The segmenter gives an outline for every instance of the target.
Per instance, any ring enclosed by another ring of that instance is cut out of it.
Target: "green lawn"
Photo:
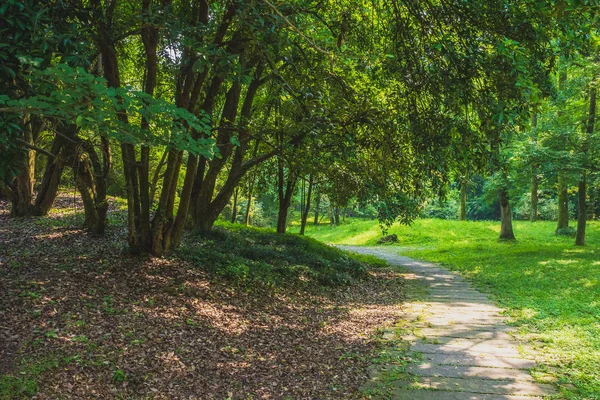
[[[425,219],[418,220],[410,227],[394,225],[389,232],[399,235],[399,244],[392,246],[403,254],[416,258],[440,263],[468,277],[484,290],[494,295],[500,305],[507,309],[507,313],[522,335],[535,343],[543,357],[550,373],[557,377],[562,389],[562,397],[568,399],[600,399],[600,223],[593,222],[588,225],[587,247],[573,246],[574,238],[554,236],[555,222],[516,222],[514,226],[517,242],[498,242],[499,222],[466,222]],[[308,228],[307,235],[330,243],[354,245],[374,245],[381,234],[376,221],[351,220],[346,224],[338,227],[322,226]]]

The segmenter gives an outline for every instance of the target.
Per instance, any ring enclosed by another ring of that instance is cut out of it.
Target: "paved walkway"
[[[486,295],[473,288],[470,283],[458,275],[436,265],[393,254],[391,249],[360,247],[345,247],[346,250],[373,255],[385,260],[391,265],[405,267],[405,278],[412,281],[405,306],[407,325],[399,329],[390,329],[384,333],[384,338],[390,340],[402,339],[401,343],[407,346],[401,354],[417,354],[417,357],[404,357],[403,360],[411,360],[401,373],[396,375],[388,373],[403,362],[384,362],[371,367],[371,381],[363,388],[375,398],[384,394],[377,388],[386,387],[387,398],[402,400],[535,400],[556,393],[551,385],[536,383],[527,370],[535,366],[534,360],[525,356],[518,350],[521,346],[512,336],[500,313],[502,310],[495,306]]]

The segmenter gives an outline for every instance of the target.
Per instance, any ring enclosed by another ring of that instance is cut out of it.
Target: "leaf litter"
[[[135,257],[126,253],[123,247],[125,231],[121,227],[111,226],[103,238],[89,236],[67,217],[72,209],[68,200],[58,198],[58,211],[44,218],[9,218],[6,201],[0,204],[0,374],[30,386],[19,390],[40,399],[76,398],[229,399],[337,399],[360,398],[357,388],[367,380],[367,367],[376,352],[379,328],[392,325],[402,318],[403,286],[401,276],[392,270],[371,269],[367,279],[349,286],[301,288],[289,287],[250,290],[213,277],[188,261],[176,257],[164,258]]]

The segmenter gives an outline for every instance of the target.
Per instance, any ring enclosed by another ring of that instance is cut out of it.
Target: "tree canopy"
[[[0,52],[0,106],[1,192],[11,200],[14,216],[47,214],[64,174],[71,173],[85,205],[86,225],[92,233],[103,234],[107,220],[107,195],[123,195],[128,201],[128,244],[133,251],[161,255],[178,246],[186,226],[208,232],[227,208],[232,206],[234,222],[240,196],[247,198],[246,223],[253,196],[278,196],[278,232],[285,232],[290,208],[304,181],[303,211],[305,224],[314,186],[315,202],[325,198],[333,211],[354,202],[373,207],[384,228],[397,220],[410,224],[428,199],[445,194],[453,179],[478,173],[488,176],[498,192],[503,219],[503,238],[512,238],[510,199],[514,162],[539,168],[560,164],[565,176],[593,173],[596,156],[594,114],[589,105],[595,97],[598,10],[593,2],[437,1],[276,1],[90,0],[8,0],[0,6],[0,31],[4,39]],[[563,80],[561,71],[578,68],[576,73]]]

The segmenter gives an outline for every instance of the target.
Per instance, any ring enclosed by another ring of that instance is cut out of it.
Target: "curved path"
[[[362,389],[376,398],[383,393],[380,388],[386,387],[387,398],[402,400],[529,400],[542,399],[556,392],[552,385],[536,383],[528,371],[536,365],[534,360],[522,354],[522,347],[510,334],[510,330],[500,314],[502,310],[494,305],[486,295],[473,288],[470,283],[460,276],[437,265],[418,261],[392,253],[391,249],[346,246],[345,250],[376,256],[387,261],[390,265],[402,267],[406,270],[405,278],[411,282],[408,286],[408,297],[405,307],[407,326],[386,330],[383,338],[391,341],[400,339],[399,343],[405,346],[402,356],[411,353],[413,357],[402,357],[402,360],[410,360],[407,366],[402,366],[402,374],[389,373],[403,362],[383,362],[370,367],[371,379]]]

